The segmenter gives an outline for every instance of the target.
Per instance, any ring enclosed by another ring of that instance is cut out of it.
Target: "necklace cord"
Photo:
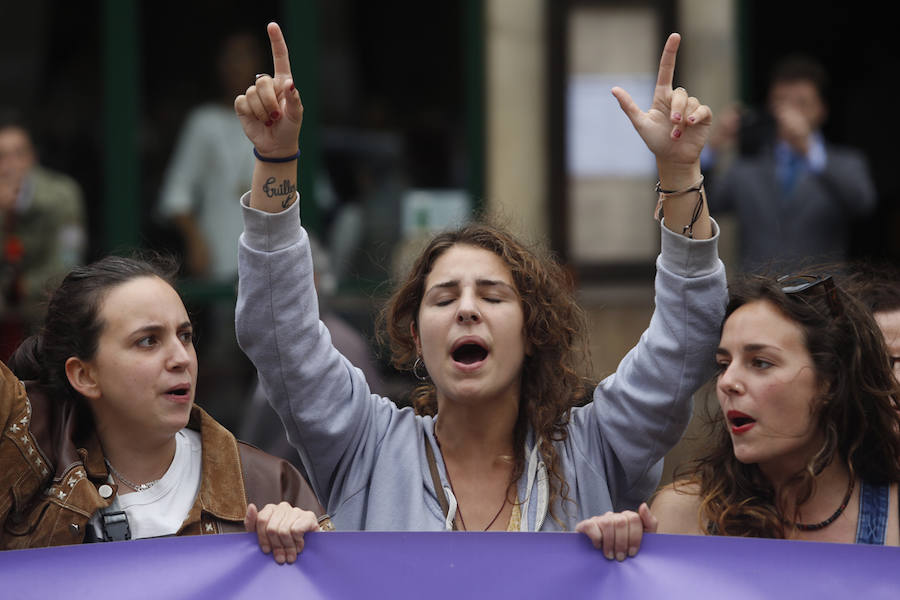
[[[504,495],[503,500],[498,511],[488,524],[482,531],[488,531],[500,516],[509,500],[508,498],[509,486],[507,486]],[[469,531],[465,523],[460,503],[457,496],[457,506],[456,511],[459,518],[460,524],[462,531]],[[445,459],[445,468],[447,479],[451,489],[455,496],[455,491],[449,470]],[[439,451],[441,449],[441,445],[435,431],[435,440],[437,443]]]

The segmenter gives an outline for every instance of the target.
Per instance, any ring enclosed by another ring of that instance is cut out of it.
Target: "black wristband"
[[[285,157],[280,157],[274,158],[261,156],[254,146],[253,151],[254,156],[259,160],[263,162],[274,163],[284,163],[293,161],[298,159],[300,155],[300,150],[298,149],[297,153],[293,155]]]

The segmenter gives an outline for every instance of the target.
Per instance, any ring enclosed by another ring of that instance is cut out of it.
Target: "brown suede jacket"
[[[110,505],[118,488],[108,483],[108,473],[100,445],[95,433],[79,436],[75,405],[55,405],[35,384],[24,385],[0,362],[0,421],[3,425],[0,451],[0,549],[17,549],[83,543],[90,518],[98,511]],[[202,481],[196,501],[176,535],[192,535],[242,531],[247,504],[253,502],[260,508],[266,504],[284,501],[317,513],[322,529],[331,529],[331,523],[307,482],[291,464],[241,442],[196,405],[192,411],[188,427],[200,431],[202,442]]]

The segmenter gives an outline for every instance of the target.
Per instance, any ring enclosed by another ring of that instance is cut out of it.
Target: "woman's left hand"
[[[638,512],[630,511],[625,511],[618,513],[608,512],[601,516],[596,516],[580,522],[576,527],[576,531],[586,534],[597,549],[601,549],[606,558],[622,561],[627,557],[632,557],[636,555],[640,547],[643,532],[655,533],[659,522],[651,513],[647,504],[642,502]]]
[[[695,166],[698,171],[700,153],[708,137],[712,120],[711,109],[680,87],[672,90],[677,51],[682,37],[675,32],[668,37],[660,61],[657,81],[651,106],[647,112],[643,112],[625,90],[616,86],[612,90],[622,109],[631,121],[635,129],[656,157],[661,179],[670,171],[693,171]]]
[[[267,554],[271,553],[278,564],[293,563],[304,546],[304,533],[319,530],[317,518],[313,512],[294,507],[285,501],[278,504],[268,504],[260,510],[252,503],[248,505],[244,522],[246,531],[257,533],[261,550]]]

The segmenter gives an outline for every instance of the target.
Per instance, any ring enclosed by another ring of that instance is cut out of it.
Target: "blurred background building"
[[[224,95],[217,63],[221,42],[236,31],[251,31],[266,50],[265,23],[277,19],[286,31],[295,76],[305,106],[300,173],[303,223],[318,236],[330,256],[335,283],[333,309],[372,343],[385,393],[401,402],[412,380],[389,369],[386,354],[373,340],[373,316],[409,257],[429,232],[481,214],[490,214],[525,237],[549,245],[570,268],[591,319],[592,377],[606,376],[637,339],[651,314],[653,261],[659,246],[653,219],[655,167],[608,91],[621,84],[646,108],[655,78],[659,53],[668,31],[680,31],[684,37],[675,78],[718,113],[737,101],[746,106],[748,133],[763,112],[770,67],[785,54],[803,52],[823,63],[831,79],[825,137],[862,150],[869,160],[879,202],[874,214],[853,225],[852,258],[900,260],[900,191],[893,164],[899,121],[889,116],[894,97],[896,52],[888,49],[889,21],[864,5],[756,0],[445,0],[440,2],[337,0],[259,0],[252,2],[101,0],[77,4],[35,0],[27,3],[4,3],[0,23],[0,103],[27,114],[42,164],[74,177],[85,191],[89,259],[139,246],[189,253],[184,233],[158,209],[166,174],[192,110]],[[221,349],[235,295],[234,276],[186,270],[181,290],[198,324],[201,376],[199,400],[225,425],[240,430],[242,401],[252,392],[253,372],[242,356]],[[736,267],[736,226],[723,215],[721,253],[730,268]],[[221,211],[236,210],[236,192],[221,199]]]

